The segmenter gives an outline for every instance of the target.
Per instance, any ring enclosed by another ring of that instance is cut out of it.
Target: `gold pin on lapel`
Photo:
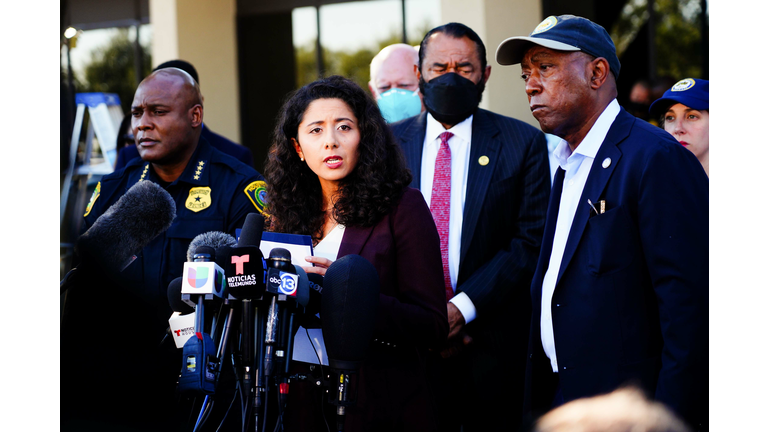
[[[478,159],[479,164],[482,166],[486,166],[489,162],[490,161],[488,157],[484,155]]]

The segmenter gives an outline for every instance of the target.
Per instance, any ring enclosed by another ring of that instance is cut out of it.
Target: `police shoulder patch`
[[[263,181],[254,181],[247,186],[244,190],[244,192],[255,207],[260,213],[264,213],[266,205],[266,188],[267,184]]]
[[[190,189],[188,197],[185,202],[185,207],[194,212],[198,212],[210,207],[212,202],[211,193],[211,187],[195,187]]]
[[[96,186],[88,204],[86,208],[85,215],[84,213],[83,217],[87,217],[90,213],[93,207],[93,205],[100,195],[100,182],[98,182]]]

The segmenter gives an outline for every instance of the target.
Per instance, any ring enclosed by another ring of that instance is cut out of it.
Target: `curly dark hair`
[[[337,194],[333,201],[333,216],[337,222],[345,226],[373,226],[396,205],[412,178],[401,149],[374,100],[354,82],[341,76],[332,76],[311,83],[293,92],[281,108],[265,167],[268,208],[271,231],[311,235],[314,242],[320,240],[325,219],[323,204],[323,195],[318,177],[299,157],[290,139],[297,139],[298,127],[310,103],[318,99],[339,99],[346,103],[357,119],[360,136],[357,165],[348,176],[341,180]]]

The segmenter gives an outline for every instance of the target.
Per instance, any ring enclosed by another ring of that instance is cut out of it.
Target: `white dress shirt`
[[[543,279],[542,288],[541,315],[540,325],[542,346],[546,354],[550,359],[553,372],[558,372],[552,317],[552,299],[568,237],[579,202],[582,198],[582,194],[587,178],[595,157],[611,126],[620,111],[619,103],[614,99],[605,109],[575,151],[571,152],[569,145],[565,140],[561,140],[553,154],[561,168],[565,169],[565,175],[550,259],[548,269]]]
[[[449,236],[449,269],[452,288],[455,294],[458,277],[464,205],[466,195],[473,116],[471,116],[447,131],[454,134],[448,141],[451,152],[451,182]],[[422,155],[420,188],[427,204],[431,206],[431,195],[437,154],[440,147],[440,135],[447,130],[429,114],[427,114],[427,123]],[[476,309],[466,293],[460,293],[449,300],[460,310],[467,324],[476,317]]]

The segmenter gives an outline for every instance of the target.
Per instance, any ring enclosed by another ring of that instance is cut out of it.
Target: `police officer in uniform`
[[[143,181],[153,181],[168,191],[176,203],[176,217],[169,229],[150,242],[136,259],[114,281],[105,280],[103,286],[81,288],[69,298],[71,321],[66,329],[62,326],[62,355],[62,402],[67,399],[66,377],[73,385],[84,386],[87,400],[62,409],[62,427],[83,428],[82,417],[101,427],[118,425],[139,430],[171,430],[181,427],[174,405],[178,408],[180,399],[174,393],[181,362],[181,350],[177,350],[170,337],[162,344],[171,311],[167,298],[167,287],[174,278],[181,276],[189,243],[198,234],[217,230],[235,236],[249,212],[263,212],[265,184],[261,175],[251,167],[214,148],[200,135],[203,121],[202,97],[197,83],[188,73],[176,68],[165,68],[153,72],[137,88],[132,106],[132,129],[141,158],[132,160],[125,168],[105,176],[97,186],[85,212],[85,229],[89,227],[134,184]]]

